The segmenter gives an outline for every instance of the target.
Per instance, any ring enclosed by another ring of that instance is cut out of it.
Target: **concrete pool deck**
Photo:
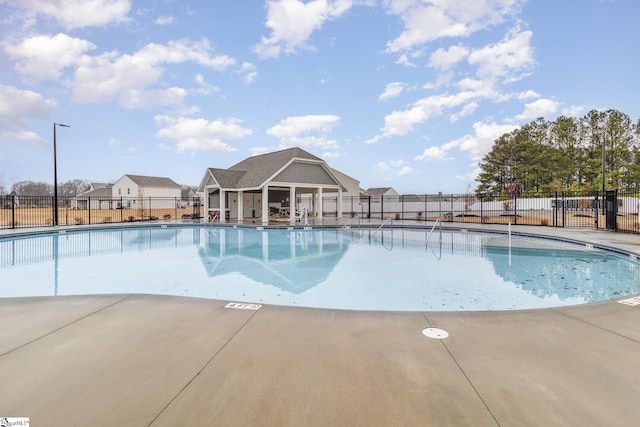
[[[226,301],[147,295],[108,295],[94,296],[0,298],[0,417],[29,417],[32,426],[99,426],[104,425],[151,426],[243,426],[248,425],[271,426],[462,426],[623,426],[636,425],[640,417],[640,306],[629,306],[613,301],[578,306],[536,310],[489,312],[366,312],[286,307],[263,305],[258,311],[225,308]],[[565,229],[513,226],[513,231],[556,236],[621,249],[640,255],[640,236],[587,229]],[[429,326],[446,330],[450,336],[441,340],[424,337],[421,330]],[[498,225],[482,227],[505,230]]]

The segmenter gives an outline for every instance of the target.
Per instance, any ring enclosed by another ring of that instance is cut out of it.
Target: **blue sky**
[[[53,0],[0,0],[0,185],[9,189],[13,183],[24,180],[53,182],[53,122],[68,124],[71,128],[57,128],[58,182],[77,178],[100,182],[115,181],[124,174],[167,176],[182,184],[197,185],[208,167],[226,168],[251,155],[297,146],[325,159],[331,166],[359,180],[363,188],[392,186],[401,193],[461,193],[474,188],[479,162],[498,136],[541,116],[551,120],[560,115],[581,116],[591,109],[618,109],[636,120],[640,117],[637,41],[640,37],[640,3],[635,0],[331,0],[215,1]]]

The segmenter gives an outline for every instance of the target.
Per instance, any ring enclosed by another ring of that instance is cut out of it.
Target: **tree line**
[[[45,182],[35,181],[21,181],[15,183],[12,185],[10,194],[22,196],[49,196],[53,195],[54,185]],[[89,190],[91,182],[79,179],[75,179],[73,180],[67,181],[58,185],[58,195],[63,196],[77,196]]]
[[[562,116],[553,121],[539,118],[498,138],[490,151],[481,161],[476,194],[503,194],[564,191],[586,193],[594,190],[603,191],[602,174],[604,164],[604,190],[616,189],[633,192],[640,190],[640,119],[634,122],[629,116],[616,110],[599,111],[591,110],[581,118]]]
[[[20,181],[12,184],[9,195],[24,196],[53,196],[54,192],[54,186],[46,182],[36,181]],[[80,179],[74,179],[58,184],[58,195],[64,197],[76,197],[90,190],[92,182]],[[181,185],[181,190],[184,192],[191,190],[195,191],[198,187],[186,185]],[[0,195],[5,194],[6,190],[4,186],[0,186]]]

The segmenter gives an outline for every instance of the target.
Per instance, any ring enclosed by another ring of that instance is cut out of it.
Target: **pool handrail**
[[[358,228],[360,228],[360,217],[357,215],[355,215],[340,228],[340,230],[344,230],[348,228],[346,227],[353,221],[357,219],[358,221]]]
[[[384,227],[384,226],[387,222],[391,222],[393,225],[392,218],[386,218],[381,225],[376,229],[372,235],[373,238],[377,232]]]
[[[442,224],[440,216],[439,218],[437,218],[434,224],[428,234],[425,240],[425,245],[428,245],[429,240],[435,228],[439,223],[440,225],[440,232],[442,229]]]

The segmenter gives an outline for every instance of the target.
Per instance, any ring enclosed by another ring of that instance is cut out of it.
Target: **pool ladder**
[[[425,246],[427,246],[429,242],[431,236],[435,228],[438,224],[440,225],[439,229],[440,233],[440,241],[442,238],[442,234],[441,236],[442,229],[442,225],[441,218],[438,218],[435,222],[428,234],[425,240]]]
[[[392,218],[386,218],[381,225],[376,229],[372,235],[373,238],[384,226],[387,222],[391,222],[392,225]]]
[[[341,231],[348,229],[349,224],[356,220],[357,220],[358,224],[358,228],[360,228],[360,217],[356,215],[356,216],[353,217],[338,230]]]

